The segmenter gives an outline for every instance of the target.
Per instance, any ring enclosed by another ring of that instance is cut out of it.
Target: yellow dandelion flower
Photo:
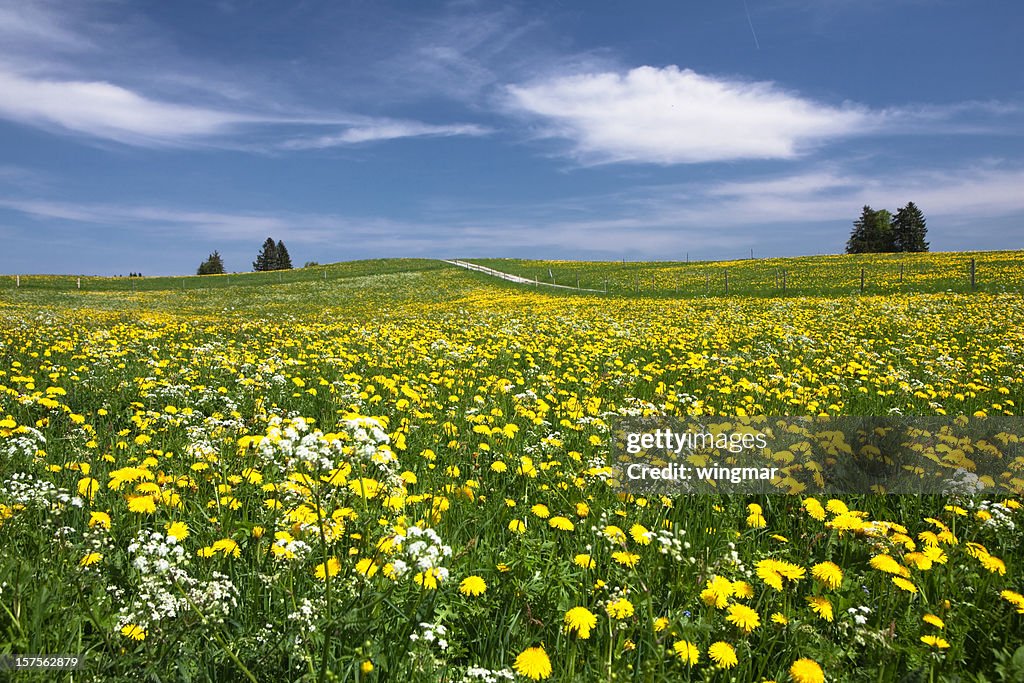
[[[79,562],[79,566],[83,567],[87,567],[97,563],[104,558],[102,554],[98,552],[92,552],[85,555]]]
[[[783,613],[779,612],[774,612],[771,616],[771,621],[776,624],[783,626],[788,626],[789,620]]]
[[[628,618],[634,614],[634,606],[627,598],[618,598],[608,603],[605,608],[608,615],[613,619],[622,620]]]
[[[108,513],[99,511],[90,512],[89,527],[91,528],[99,526],[109,530],[111,525],[111,519]]]
[[[517,673],[533,680],[538,680],[547,678],[551,675],[552,669],[550,660],[542,645],[541,647],[529,647],[518,655],[514,663],[514,668]]]
[[[629,533],[634,542],[640,545],[648,545],[651,543],[652,535],[647,528],[640,524],[634,524],[629,528]]]
[[[165,524],[165,528],[168,537],[172,537],[177,541],[181,541],[185,539],[189,536],[189,531],[187,526],[184,522],[178,521]]]
[[[738,659],[735,650],[733,646],[723,641],[717,641],[711,645],[708,651],[708,656],[714,661],[717,668],[724,669],[728,669],[734,667],[738,664]]]
[[[362,558],[356,562],[355,568],[356,572],[368,578],[373,577],[380,569],[380,564],[369,558]]]
[[[713,578],[708,580],[706,584],[706,588],[700,593],[700,597],[708,606],[712,606],[718,609],[724,609],[728,603],[728,598],[732,596],[734,591],[733,583],[727,579],[715,575]]]
[[[880,554],[871,558],[869,563],[872,568],[887,573],[905,577],[909,576],[909,570],[887,554]]]
[[[1019,614],[1024,614],[1024,595],[1011,590],[1004,590],[1000,592],[1000,597],[1008,602],[1016,608]]]
[[[791,678],[794,683],[824,683],[824,673],[820,665],[812,659],[806,658],[801,658],[793,662],[790,667],[789,672]]]
[[[472,575],[460,581],[459,592],[467,596],[478,596],[483,594],[487,589],[487,584],[480,576]]]
[[[237,542],[230,538],[226,538],[214,542],[212,546],[213,552],[221,552],[226,557],[230,555],[236,558],[240,557],[241,551]]]
[[[549,519],[548,522],[549,526],[555,529],[563,531],[573,531],[575,527],[573,523],[567,518],[563,516],[556,516]]]
[[[835,515],[842,515],[849,512],[848,506],[842,501],[835,499],[830,499],[824,508],[829,512]]]
[[[805,568],[795,564],[784,561],[776,561],[775,566],[775,570],[785,578],[792,581],[797,581],[803,579],[806,574]]]
[[[575,632],[580,639],[588,639],[592,629],[596,627],[597,617],[588,608],[579,606],[572,608],[565,613],[564,620],[567,632]]]
[[[329,577],[334,577],[339,573],[341,565],[337,557],[331,557],[324,563],[318,564],[315,568],[314,573],[316,577],[321,580],[325,580]]]
[[[745,633],[749,634],[755,629],[760,626],[760,619],[757,611],[745,605],[735,603],[729,605],[726,620],[738,627]]]
[[[830,589],[835,590],[842,584],[843,576],[842,569],[833,562],[827,561],[812,566],[812,576]]]
[[[768,585],[776,590],[781,592],[783,589],[783,578],[781,574],[776,571],[772,561],[766,560],[757,563],[756,570],[758,577]]]
[[[929,613],[923,616],[922,619],[924,622],[933,626],[940,629],[944,629],[945,625],[943,620],[936,615]]]
[[[825,513],[825,509],[817,499],[809,497],[803,500],[803,507],[811,517],[817,521],[824,521],[826,515]]]
[[[683,663],[692,666],[697,664],[700,656],[700,652],[696,645],[689,641],[685,640],[679,640],[674,642],[673,649],[675,653]]]
[[[747,581],[737,580],[732,583],[733,596],[742,599],[748,599],[754,596],[754,592],[753,588]]]
[[[437,569],[432,568],[422,572],[417,573],[414,577],[414,582],[427,590],[437,590],[439,583],[439,574]]]
[[[827,598],[820,596],[813,596],[805,598],[813,612],[826,621],[831,622],[834,620],[833,606]]]
[[[894,576],[891,581],[898,587],[903,590],[913,594],[917,594],[918,589],[914,583],[902,577]]]
[[[127,624],[120,629],[121,635],[137,641],[145,640],[146,635],[146,631],[138,625],[132,624]]]
[[[997,573],[1002,576],[1006,574],[1006,565],[1000,558],[987,554],[980,557],[979,560],[984,568],[993,573]]]
[[[949,642],[943,638],[932,635],[925,635],[920,638],[921,642],[929,646],[941,650],[950,648]]]
[[[640,559],[638,554],[621,551],[612,552],[612,559],[617,563],[632,568],[636,566]]]
[[[585,569],[593,569],[595,566],[595,562],[589,554],[577,554],[574,558],[574,564]]]
[[[129,497],[128,502],[128,507],[131,512],[143,514],[150,514],[156,511],[156,507],[155,502],[152,496],[147,495]]]
[[[548,517],[550,513],[548,508],[546,505],[537,503],[531,507],[531,512],[539,518],[544,519]]]
[[[79,481],[77,487],[79,494],[91,502],[98,491],[100,487],[100,482],[94,478],[86,477]]]
[[[752,502],[748,507],[749,514],[746,519],[746,523],[749,528],[763,528],[767,526],[767,522],[763,514],[761,506]]]
[[[659,617],[653,620],[653,628],[654,632],[660,632],[665,630],[670,623],[669,619],[663,617]]]
[[[512,519],[508,525],[508,529],[514,533],[521,534],[526,531],[526,525],[525,521],[517,519]]]

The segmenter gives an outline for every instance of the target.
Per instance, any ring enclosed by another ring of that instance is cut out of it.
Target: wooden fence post
[[[863,295],[865,288],[865,270],[862,266],[860,273],[860,291]]]
[[[970,263],[970,277],[971,291],[975,291],[976,287],[976,263],[975,258],[972,257]]]

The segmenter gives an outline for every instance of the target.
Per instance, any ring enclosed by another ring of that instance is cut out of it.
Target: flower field
[[[1024,403],[1024,253],[1001,254],[1002,286],[978,291],[891,291],[879,296],[804,290],[800,296],[655,296],[549,294],[436,264],[368,271],[362,264],[330,266],[330,277],[192,287],[159,289],[24,287],[0,296],[0,653],[83,654],[86,663],[71,680],[208,681],[565,681],[632,680],[839,681],[1022,680],[1024,667],[1024,466],[1009,462],[1001,482],[1013,493],[996,497],[731,495],[644,498],[625,494],[613,482],[610,421],[622,416],[863,415],[1021,416]],[[961,272],[962,256],[931,255],[934,272]],[[17,680],[53,680],[54,674],[25,672]],[[966,457],[977,444],[957,445]]]

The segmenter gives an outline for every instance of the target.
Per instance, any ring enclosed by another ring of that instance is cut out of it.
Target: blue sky
[[[1017,0],[748,0],[617,2],[246,1],[192,2],[0,0],[0,273],[189,274],[215,248],[232,271],[247,270],[267,235],[285,241],[296,264],[387,256],[684,259],[838,253],[863,205],[893,210],[912,200],[924,210],[933,250],[1024,248],[1024,6]]]

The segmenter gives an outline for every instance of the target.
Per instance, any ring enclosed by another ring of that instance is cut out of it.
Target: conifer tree
[[[893,244],[892,217],[891,213],[885,209],[874,211],[870,206],[864,205],[860,218],[854,222],[854,228],[847,243],[846,252],[850,254],[861,253],[869,253],[890,252],[894,250]]]
[[[903,252],[925,252],[929,250],[929,243],[924,239],[927,233],[926,222],[922,212],[913,202],[908,202],[906,206],[899,209],[892,221],[892,230],[894,251]]]
[[[279,240],[276,245],[276,250],[277,260],[276,269],[292,269],[293,267],[288,251],[282,240]]]
[[[224,274],[225,271],[223,261],[218,251],[215,250],[214,252],[210,254],[207,260],[200,264],[199,268],[197,270],[197,275],[220,274]]]
[[[848,240],[846,247],[846,253],[851,254],[868,253],[870,250],[871,234],[874,223],[875,211],[870,206],[865,205],[862,210],[862,215],[853,223],[854,227]]]
[[[277,247],[272,238],[268,237],[263,244],[262,248],[256,259],[253,263],[253,271],[268,271],[277,269],[278,265],[278,260]]]

